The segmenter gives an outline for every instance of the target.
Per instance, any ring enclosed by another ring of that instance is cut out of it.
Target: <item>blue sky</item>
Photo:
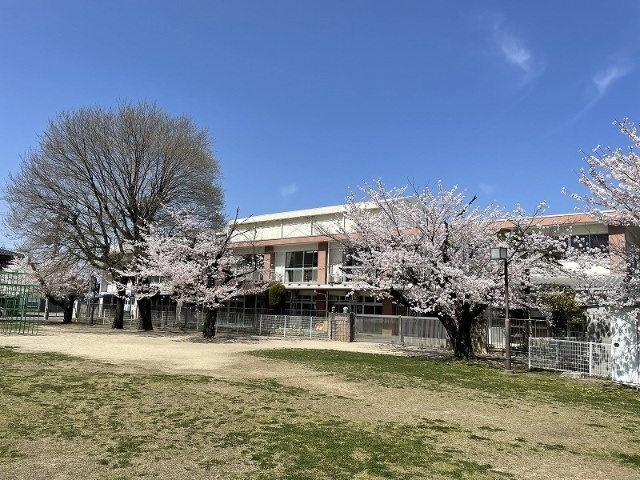
[[[572,212],[577,205],[560,190],[580,191],[577,172],[584,164],[580,150],[589,151],[597,145],[620,147],[628,145],[611,121],[627,117],[639,121],[640,3],[635,0],[437,1],[318,1],[304,0],[170,1],[0,0],[0,175],[17,170],[21,155],[36,144],[36,138],[56,112],[86,106],[113,106],[118,99],[154,101],[169,113],[189,115],[215,137],[215,151],[221,165],[228,213],[240,208],[241,216],[341,204],[350,189],[379,177],[389,186],[400,186],[410,181],[422,186],[442,180],[446,186],[458,185],[485,204],[494,202],[511,210],[518,202],[529,210],[545,199],[554,213]]]

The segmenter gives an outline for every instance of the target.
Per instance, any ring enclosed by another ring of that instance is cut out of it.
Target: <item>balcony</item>
[[[359,267],[347,266],[335,266],[331,269],[333,270],[328,279],[330,284],[350,284],[352,281],[352,271]]]
[[[317,283],[317,267],[312,267],[310,268],[285,268],[284,283]]]

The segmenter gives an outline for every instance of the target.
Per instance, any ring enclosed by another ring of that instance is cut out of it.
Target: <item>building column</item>
[[[398,312],[396,306],[391,298],[385,297],[384,299],[383,297],[382,310],[382,314],[385,315],[394,315]]]
[[[317,290],[316,293],[316,312],[325,312],[327,309],[328,294],[326,291],[322,290]]]
[[[264,280],[267,281],[273,280],[272,276],[274,272],[275,266],[275,254],[273,246],[264,246],[264,265],[265,273]]]
[[[320,284],[324,284],[328,283],[327,281],[328,259],[328,242],[318,242],[318,260],[317,276],[316,281]]]
[[[626,226],[608,226],[609,250],[609,265],[611,273],[624,273],[626,269]]]

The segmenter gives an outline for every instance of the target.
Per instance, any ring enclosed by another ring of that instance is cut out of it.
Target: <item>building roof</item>
[[[21,255],[17,252],[13,251],[0,247],[0,256],[7,257],[15,257]]]
[[[336,206],[330,206],[307,209],[296,210],[277,213],[259,215],[238,219],[238,223],[257,223],[278,220],[284,220],[298,218],[303,218],[339,214],[344,213],[346,210],[345,205],[338,205]]]

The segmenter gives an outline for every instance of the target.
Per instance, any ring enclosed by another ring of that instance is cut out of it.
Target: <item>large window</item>
[[[285,282],[292,283],[315,282],[317,278],[317,273],[318,251],[297,251],[295,252],[286,252],[285,277]]]
[[[297,293],[289,291],[287,297],[287,310],[291,316],[292,315],[312,316],[316,315],[316,296],[309,293]]]
[[[351,281],[352,273],[353,269],[358,268],[359,263],[354,257],[355,253],[353,249],[345,248],[342,253],[342,264],[339,269],[339,274],[333,276],[332,280],[336,283],[349,282]]]
[[[607,251],[609,246],[609,237],[607,233],[602,234],[598,234],[576,235],[571,236],[570,241],[572,247],[577,248],[582,250],[593,249],[598,249],[602,251]]]
[[[352,311],[357,314],[374,315],[381,315],[383,307],[382,300],[371,296],[360,295],[350,296],[343,296],[329,295],[329,308],[334,307],[336,313],[342,313],[344,307],[347,307],[348,311]]]

